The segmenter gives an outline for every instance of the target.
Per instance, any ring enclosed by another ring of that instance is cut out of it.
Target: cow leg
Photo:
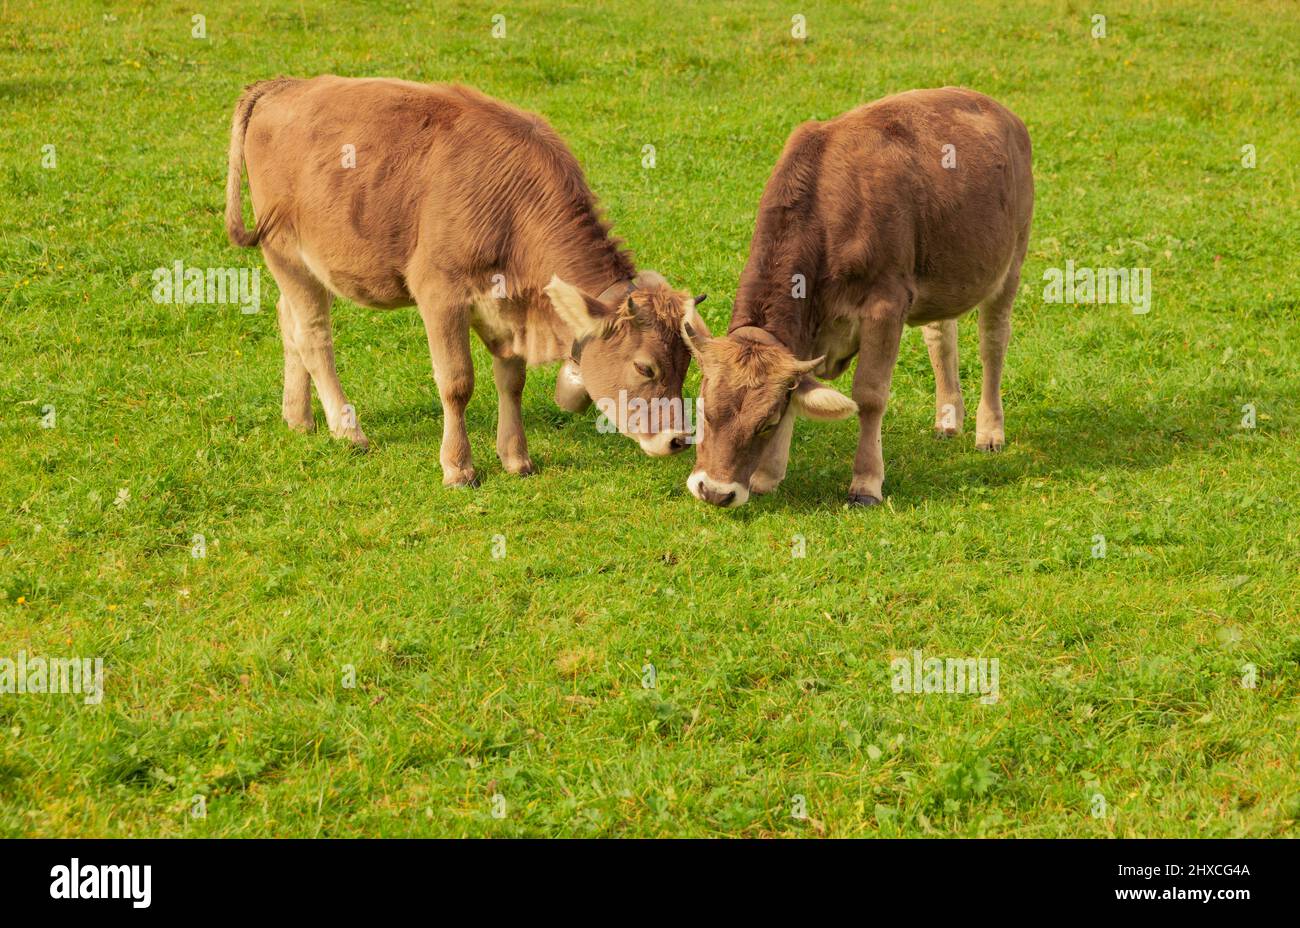
[[[315,425],[311,404],[311,379],[297,346],[295,329],[292,316],[285,298],[282,294],[277,303],[277,315],[282,338],[284,361],[284,383],[282,405],[282,417],[291,429],[306,432],[314,430]]]
[[[903,330],[908,301],[907,293],[891,293],[874,298],[867,304],[860,330],[860,347],[853,385],[853,398],[858,405],[860,434],[848,499],[853,505],[875,505],[881,503],[884,469],[881,441],[881,427]]]
[[[474,387],[474,372],[469,340],[470,326],[470,304],[466,301],[453,301],[425,292],[417,292],[417,302],[425,327],[435,379],[443,409],[443,436],[439,454],[444,486],[455,487],[478,486],[478,480],[473,464],[464,415]]]
[[[323,406],[331,433],[335,437],[346,439],[363,451],[369,447],[368,439],[359,427],[355,409],[350,405],[338,379],[334,358],[330,312],[332,296],[326,287],[304,266],[276,253],[264,249],[264,257],[281,291],[281,299],[287,311],[283,325],[291,327],[300,362],[308,372]],[[285,403],[294,402],[296,411],[301,411],[302,394],[301,381],[295,367],[293,383],[286,377]]]
[[[936,414],[934,432],[937,438],[953,437],[961,432],[965,413],[958,368],[958,330],[956,318],[929,323],[923,326],[923,334],[934,373],[936,386]]]
[[[1010,272],[998,294],[979,308],[979,349],[983,371],[981,397],[977,413],[976,448],[981,451],[1000,451],[1005,443],[1004,416],[1001,397],[1001,382],[1004,359],[1010,336],[1011,312],[1019,283],[1019,270],[1016,266]]]
[[[522,416],[521,400],[526,378],[526,361],[521,358],[501,358],[493,356],[493,372],[498,396],[497,453],[505,470],[509,473],[524,476],[533,474],[535,469],[529,457]]]
[[[750,481],[750,492],[757,494],[764,494],[775,490],[784,478],[786,474],[795,416],[793,405],[789,405],[786,410]]]

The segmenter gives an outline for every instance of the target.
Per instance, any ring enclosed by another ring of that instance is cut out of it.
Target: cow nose
[[[734,490],[724,493],[713,489],[706,484],[700,487],[700,497],[701,499],[714,505],[725,507],[730,505],[734,501],[736,494]]]
[[[687,480],[688,490],[700,500],[721,507],[728,508],[743,505],[749,498],[748,487],[734,481],[722,483],[711,478],[704,472],[696,469]]]
[[[669,431],[665,430],[652,435],[637,435],[633,436],[639,443],[646,454],[653,456],[665,456],[677,453],[686,447],[689,434],[682,431]]]

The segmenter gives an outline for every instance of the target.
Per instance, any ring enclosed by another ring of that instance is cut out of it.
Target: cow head
[[[700,365],[702,373],[696,465],[686,484],[691,493],[701,500],[724,507],[740,506],[748,500],[754,475],[782,421],[789,412],[823,420],[842,419],[857,413],[856,404],[843,394],[818,382],[811,373],[822,359],[802,361],[766,333],[755,332],[753,337],[734,334],[713,339],[697,314],[689,313],[683,322],[682,333],[687,346]]]
[[[655,272],[641,272],[629,288],[617,287],[617,296],[602,301],[553,276],[545,291],[558,315],[572,329],[575,341],[574,359],[562,368],[556,396],[561,405],[574,411],[585,408],[589,396],[621,433],[636,440],[647,454],[658,457],[684,450],[690,438],[680,392],[691,358],[680,336],[683,319],[704,296],[693,298],[688,293],[674,290]]]

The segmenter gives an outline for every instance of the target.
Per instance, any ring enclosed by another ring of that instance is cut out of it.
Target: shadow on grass
[[[1203,393],[1134,406],[1106,405],[1104,396],[1094,403],[1057,406],[1008,407],[1008,449],[992,455],[974,450],[974,417],[969,415],[963,435],[947,441],[931,437],[929,416],[902,410],[891,420],[887,414],[884,438],[886,470],[885,494],[899,508],[1020,484],[1034,478],[1079,481],[1095,470],[1145,470],[1161,467],[1186,454],[1213,449],[1230,440],[1232,422],[1226,417],[1222,394]],[[777,491],[727,515],[744,521],[774,511],[803,512],[844,509],[858,434],[854,423],[825,425],[803,421],[797,425],[787,478]],[[427,443],[434,454],[441,439],[442,410],[434,396],[428,402],[406,403],[373,409],[365,422],[372,435],[392,444]],[[563,455],[569,466],[588,456],[589,443],[614,440],[614,436],[598,434],[588,417],[562,412],[545,396],[525,400],[525,426],[532,439],[548,432],[567,432],[563,439],[578,443],[574,455]],[[472,443],[479,432],[491,439],[495,434],[496,398],[488,389],[472,403],[466,419]],[[644,478],[629,467],[628,479]]]
[[[386,443],[399,444],[432,442],[435,450],[441,439],[443,424],[443,410],[435,391],[425,400],[384,405],[360,410],[361,425],[372,438],[381,437]],[[595,419],[584,414],[571,414],[560,409],[547,398],[540,398],[534,403],[525,402],[523,410],[524,428],[528,436],[572,429],[595,438],[605,437],[596,432]],[[473,443],[476,431],[484,431],[491,436],[495,436],[497,408],[495,393],[490,383],[481,393],[477,390],[466,411],[466,427]]]
[[[15,79],[0,80],[0,101],[19,101],[37,98],[47,100],[54,96],[68,93],[75,84],[69,80],[42,78]]]
[[[1222,394],[1179,398],[1178,404],[1157,402],[1125,407],[1084,404],[1063,407],[1007,408],[1008,440],[1006,451],[992,454],[975,451],[972,416],[959,438],[936,440],[930,433],[929,420],[908,415],[906,422],[895,421],[883,436],[886,473],[885,494],[895,507],[909,507],[930,500],[946,500],[985,489],[994,490],[1037,478],[1081,482],[1091,471],[1134,471],[1158,468],[1190,453],[1212,450],[1230,440],[1231,422],[1225,417]],[[813,511],[841,507],[845,502],[857,440],[856,427],[834,435],[830,461],[810,461],[810,452],[827,455],[826,442],[812,441],[800,449],[798,429],[786,480],[774,495],[755,501],[759,510]]]

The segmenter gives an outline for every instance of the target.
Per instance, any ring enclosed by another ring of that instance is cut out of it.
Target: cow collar
[[[603,304],[607,305],[612,302],[619,303],[628,298],[636,288],[635,278],[624,281],[616,282],[601,293],[597,300]],[[584,349],[593,336],[588,335],[573,341],[569,355],[569,360],[575,364],[579,363]]]

